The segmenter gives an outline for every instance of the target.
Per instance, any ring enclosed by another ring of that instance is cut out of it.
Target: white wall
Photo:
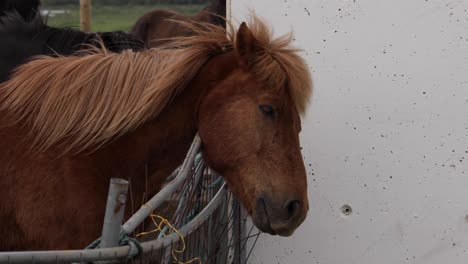
[[[468,123],[468,1],[413,0],[232,0],[232,18],[241,21],[251,7],[273,25],[276,32],[284,33],[293,28],[296,33],[296,45],[307,50],[304,54],[313,70],[315,93],[312,105],[304,121],[302,137],[303,152],[308,168],[310,211],[306,221],[291,238],[262,236],[249,263],[366,264],[398,264],[402,263],[441,264],[468,263],[468,193]],[[339,208],[348,203],[354,212],[345,217]]]

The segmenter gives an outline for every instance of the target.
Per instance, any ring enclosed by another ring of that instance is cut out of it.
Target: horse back
[[[190,30],[189,30],[176,21],[186,21],[195,20],[195,17],[186,16],[170,10],[154,10],[142,16],[131,29],[131,33],[136,36],[148,46],[153,47],[161,45],[170,41],[169,38],[184,36],[189,36],[193,35]]]

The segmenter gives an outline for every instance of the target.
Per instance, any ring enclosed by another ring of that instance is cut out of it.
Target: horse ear
[[[255,54],[259,48],[258,42],[250,30],[244,21],[240,26],[237,33],[236,38],[236,48],[237,56],[242,67],[248,68],[250,63],[251,59],[254,58]]]

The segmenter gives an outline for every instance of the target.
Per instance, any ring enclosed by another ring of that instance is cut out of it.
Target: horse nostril
[[[300,213],[301,203],[299,200],[292,200],[288,202],[286,206],[288,213],[288,219],[294,218],[295,217]]]

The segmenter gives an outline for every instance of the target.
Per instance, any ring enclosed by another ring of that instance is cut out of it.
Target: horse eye
[[[273,107],[269,105],[260,105],[259,107],[261,111],[265,114],[269,116],[273,116],[275,112],[274,111]]]

